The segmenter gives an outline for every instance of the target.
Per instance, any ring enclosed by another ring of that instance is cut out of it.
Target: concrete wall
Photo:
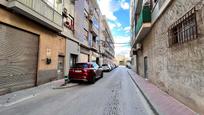
[[[15,13],[11,13],[10,11],[5,10],[5,9],[0,7],[0,22],[13,26],[17,27],[22,29],[36,34],[39,35],[40,44],[39,48],[38,67],[38,84],[41,84],[49,81],[56,78],[57,73],[58,57],[59,54],[65,55],[65,39],[62,37],[56,34],[55,32],[49,31],[49,29],[43,27],[35,22],[32,21],[27,19],[24,17]],[[52,63],[48,65],[45,63],[47,56],[47,49],[50,49],[51,53],[51,55]]]
[[[153,26],[151,31],[144,39],[143,43],[143,48],[142,52],[138,52],[139,68],[139,74],[144,77],[144,57],[147,56],[148,58],[148,76],[151,82],[155,83],[158,87],[165,91],[179,100],[194,110],[200,113],[204,114],[204,54],[204,34],[203,36],[204,30],[204,4],[203,0],[174,0]],[[172,24],[188,11],[194,6],[199,3],[201,4],[197,12],[197,16],[198,30],[199,34],[198,39],[190,41],[180,45],[171,47],[169,48],[167,44],[168,42],[168,27]]]
[[[81,42],[85,41],[84,30],[84,22],[85,18],[84,13],[84,0],[77,0],[75,3],[75,37],[81,41]]]
[[[77,55],[79,59],[80,49],[80,47],[78,43],[75,42],[68,39],[66,41],[66,60],[65,67],[66,65],[65,70],[65,76],[68,76],[68,71],[70,67],[70,60],[71,54]]]

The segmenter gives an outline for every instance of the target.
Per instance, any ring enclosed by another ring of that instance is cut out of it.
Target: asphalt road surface
[[[79,83],[79,84],[69,88],[47,90],[32,98],[16,104],[6,107],[0,109],[0,115],[154,115],[151,109],[138,89],[132,80],[127,72],[127,68],[123,67],[120,67],[110,72],[104,73],[104,77],[98,80],[95,84]]]

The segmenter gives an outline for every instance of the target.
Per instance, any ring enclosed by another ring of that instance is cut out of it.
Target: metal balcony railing
[[[96,35],[98,36],[99,32],[99,30],[94,26],[96,25],[92,24],[90,26],[90,31]]]
[[[51,21],[59,26],[62,26],[62,14],[61,14],[58,12],[44,1],[42,0],[9,0],[9,2],[17,1],[18,2],[25,6],[34,11],[45,18]]]

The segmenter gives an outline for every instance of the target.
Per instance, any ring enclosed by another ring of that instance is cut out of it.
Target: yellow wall
[[[65,39],[62,37],[51,31],[50,31],[46,28],[44,28],[35,22],[22,17],[22,16],[19,15],[6,10],[5,9],[0,7],[0,22],[3,23],[28,31],[36,34],[39,35],[39,39],[40,43],[39,48],[39,54],[38,71],[41,70],[57,69],[58,54],[64,54],[65,56]],[[47,49],[51,49],[51,56],[52,62],[50,65],[46,65],[45,61]]]

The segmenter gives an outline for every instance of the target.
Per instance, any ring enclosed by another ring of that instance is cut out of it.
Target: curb
[[[59,85],[57,86],[61,85],[62,82],[60,82],[64,80],[55,80],[57,81],[52,81],[38,86],[25,89],[20,90],[13,92],[3,95],[0,96],[0,107],[4,107],[16,104],[23,101],[30,99],[40,94],[40,93],[45,91],[48,90],[52,89],[52,87],[58,87],[55,85]]]
[[[159,115],[158,111],[157,111],[153,105],[147,97],[139,86],[136,82],[132,77],[132,76],[128,70],[127,71],[130,77],[139,90],[144,97],[147,102],[155,115]]]
[[[74,87],[80,85],[78,84],[67,84],[67,85],[56,87],[51,88],[53,89],[62,89]]]
[[[199,114],[188,107],[182,103],[177,100],[173,97],[167,94],[163,91],[154,85],[155,84],[148,83],[143,79],[135,77],[135,73],[133,71],[129,70],[127,70],[128,73],[131,78],[142,94],[145,98],[148,103],[153,111],[156,115],[173,115],[171,114],[180,115],[199,115]]]

